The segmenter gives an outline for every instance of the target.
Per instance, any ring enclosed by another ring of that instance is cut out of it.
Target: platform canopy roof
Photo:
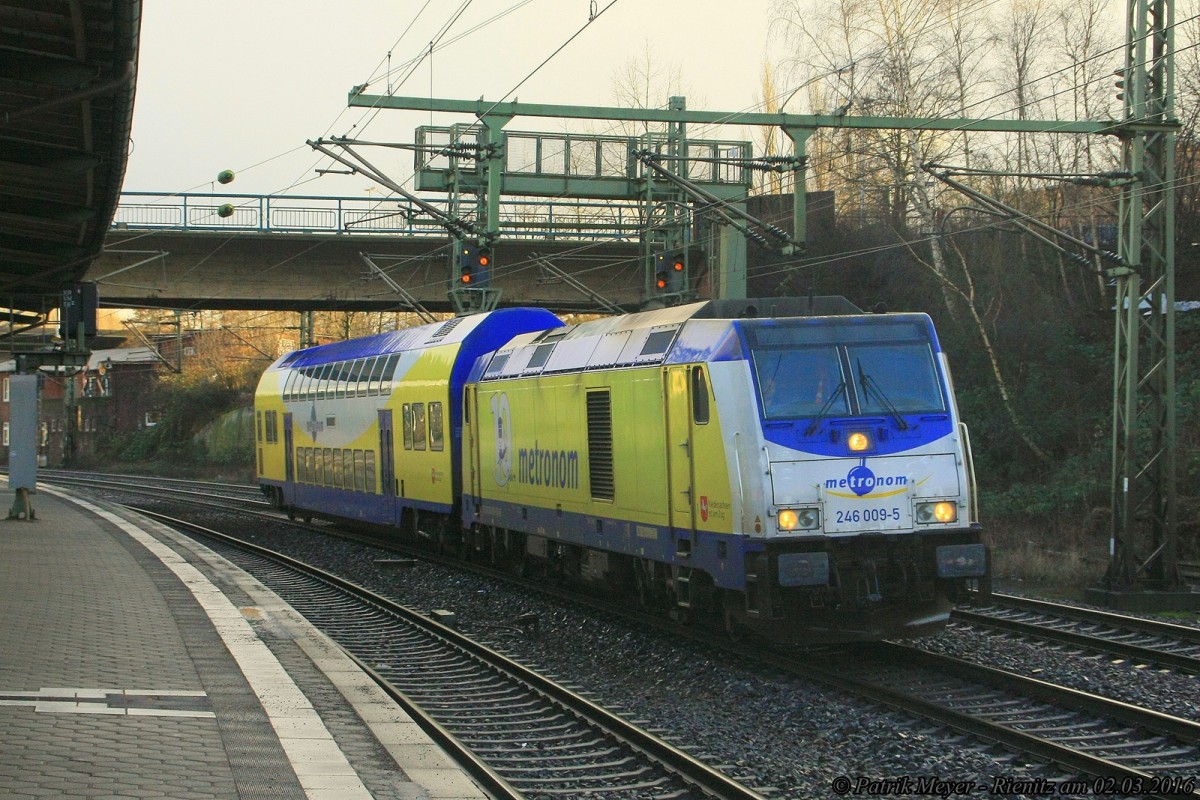
[[[79,280],[100,251],[115,211],[125,172],[135,91],[141,11],[141,0],[0,0],[0,306],[36,312],[57,306],[61,289]]]

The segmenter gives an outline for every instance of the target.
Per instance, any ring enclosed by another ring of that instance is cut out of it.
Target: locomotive
[[[953,601],[989,570],[978,521],[968,433],[958,414],[947,362],[929,316],[917,313],[863,313],[841,297],[712,300],[565,325],[545,309],[503,309],[285,354],[263,373],[255,398],[259,486],[274,505],[294,516],[349,520],[392,529],[395,536],[526,573],[542,573],[626,596],[678,618],[701,619],[787,643],[832,643],[923,635],[943,628]]]

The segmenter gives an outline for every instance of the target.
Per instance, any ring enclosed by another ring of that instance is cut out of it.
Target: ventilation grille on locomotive
[[[613,461],[613,448],[610,395],[608,390],[587,392],[587,400],[588,464],[589,468],[591,493],[593,498],[611,500],[615,497]]]

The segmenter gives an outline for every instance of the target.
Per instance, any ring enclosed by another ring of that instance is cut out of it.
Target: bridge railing
[[[407,200],[297,195],[256,195],[242,194],[122,192],[112,227],[119,230],[176,230],[254,232],[359,234],[444,238],[448,233]],[[500,226],[503,238],[530,240],[616,240],[637,241],[642,226],[640,208],[632,202],[525,198],[501,201]],[[444,199],[427,201],[443,210],[448,206]],[[230,214],[221,217],[223,205]]]

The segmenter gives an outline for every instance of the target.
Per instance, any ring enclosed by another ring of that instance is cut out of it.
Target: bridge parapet
[[[447,237],[446,231],[406,200],[304,195],[261,195],[245,194],[122,192],[112,228],[119,230],[157,230],[304,233],[404,236],[434,239]],[[501,238],[531,241],[637,241],[642,226],[640,210],[634,202],[527,198],[501,202]],[[446,208],[448,202],[444,198],[427,201],[433,205]],[[222,206],[232,213],[221,217]]]

